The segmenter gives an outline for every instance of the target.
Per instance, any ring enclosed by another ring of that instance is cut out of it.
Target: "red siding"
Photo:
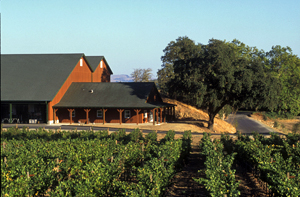
[[[102,62],[102,69],[100,66],[100,62],[97,67],[93,73],[92,76],[93,74],[93,82],[110,82],[110,73],[106,64],[105,65],[105,61],[101,60]]]
[[[83,59],[83,64],[84,65],[80,66],[80,59],[77,64],[61,88],[58,92],[53,100],[49,102],[48,107],[48,119],[49,121],[53,120],[53,105],[57,104],[61,99],[68,89],[72,82],[91,82],[92,72],[90,68],[87,64],[84,58]]]

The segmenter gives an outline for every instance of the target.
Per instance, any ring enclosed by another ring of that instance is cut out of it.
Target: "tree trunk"
[[[216,115],[217,114],[211,113],[209,113],[209,114],[208,129],[212,131],[213,131],[214,119]]]

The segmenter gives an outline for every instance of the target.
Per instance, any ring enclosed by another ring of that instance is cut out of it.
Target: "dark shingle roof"
[[[83,55],[85,54],[82,53],[78,54],[13,54],[1,55],[1,101],[51,101],[55,96],[78,62]]]
[[[163,102],[157,103],[146,103],[148,97],[152,89],[157,87],[153,82],[139,82],[135,83],[131,82],[125,83],[76,83],[72,83],[71,85],[59,103],[53,107],[87,107],[92,108],[94,107],[101,108],[152,108],[162,106],[172,106]],[[90,93],[92,89],[93,93]]]
[[[103,59],[105,63],[107,66],[107,68],[112,75],[113,73],[105,59],[104,56],[85,56],[87,60],[93,71],[94,72],[102,59]]]

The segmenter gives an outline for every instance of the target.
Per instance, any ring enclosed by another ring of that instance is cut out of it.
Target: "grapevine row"
[[[300,194],[300,157],[300,151],[299,134],[291,134],[286,137],[288,138],[281,138],[276,134],[272,133],[270,138],[267,138],[259,134],[254,133],[253,137],[242,135],[240,133],[236,142],[231,141],[233,149],[232,151],[237,152],[237,158],[240,162],[251,166],[258,171],[259,178],[263,181],[267,183],[269,188],[275,196],[299,196]]]
[[[205,170],[206,178],[193,179],[200,184],[204,184],[205,188],[209,192],[211,196],[225,196],[223,195],[232,196],[239,196],[241,191],[238,191],[239,182],[235,181],[235,171],[232,167],[236,153],[230,154],[224,154],[224,146],[220,140],[214,140],[214,141],[210,138],[210,134],[204,133],[200,145],[200,149],[205,157]]]

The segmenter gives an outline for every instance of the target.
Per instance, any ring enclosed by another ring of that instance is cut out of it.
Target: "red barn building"
[[[158,92],[154,83],[110,83],[110,76],[113,74],[106,60],[103,56],[86,56],[82,54],[9,54],[7,55],[1,55],[1,119],[3,123],[61,123],[141,123],[153,121],[153,118],[161,122],[174,113],[174,106],[163,102]]]

